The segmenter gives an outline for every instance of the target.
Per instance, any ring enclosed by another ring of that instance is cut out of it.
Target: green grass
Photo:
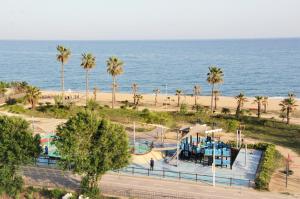
[[[283,122],[272,119],[259,118],[252,116],[242,116],[238,122],[234,115],[218,115],[212,116],[206,112],[195,113],[195,112],[182,113],[178,112],[154,112],[147,110],[140,111],[132,109],[113,109],[106,107],[97,106],[96,108],[92,110],[97,115],[115,122],[126,124],[134,122],[132,121],[165,125],[171,128],[177,128],[187,123],[193,124],[197,122],[204,123],[211,125],[214,123],[219,127],[235,133],[235,127],[239,121],[244,124],[246,128],[244,134],[248,137],[275,144],[291,148],[300,154],[300,125],[287,125]],[[81,111],[87,110],[83,107],[75,106],[60,107],[51,105],[47,106],[46,105],[39,107],[34,110],[28,109],[23,109],[18,105],[6,105],[4,108],[9,111],[13,112],[26,114],[30,116],[52,118],[62,118],[66,119],[71,116],[72,116]],[[146,131],[146,129],[140,129],[140,131]]]

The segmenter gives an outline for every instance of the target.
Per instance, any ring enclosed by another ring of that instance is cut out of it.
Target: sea
[[[187,95],[192,93],[193,86],[197,84],[201,86],[201,95],[209,95],[211,87],[206,81],[209,66],[216,66],[222,68],[224,75],[224,82],[217,86],[223,96],[234,96],[242,92],[247,96],[254,96],[259,95],[273,97],[281,97],[286,96],[288,92],[293,92],[300,97],[300,38],[291,38],[287,39],[238,39],[216,40],[189,40],[113,41],[14,41],[0,41],[0,81],[25,81],[44,90],[60,90],[60,64],[56,59],[56,45],[63,45],[71,49],[72,54],[68,62],[65,66],[65,89],[69,91],[85,90],[85,70],[80,66],[82,53],[92,52],[96,59],[96,67],[90,71],[89,80],[91,89],[95,87],[105,92],[110,92],[112,79],[106,71],[106,60],[111,56],[116,56],[124,61],[124,73],[117,78],[119,92],[131,92],[131,83],[138,83],[139,93],[151,93],[154,89],[159,88],[163,94],[175,94],[176,89],[180,89]]]

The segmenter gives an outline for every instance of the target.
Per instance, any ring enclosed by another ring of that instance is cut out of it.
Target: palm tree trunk
[[[262,103],[258,102],[258,114],[257,112],[258,118],[260,118],[261,112],[261,104]]]
[[[217,107],[217,93],[215,93],[215,97],[214,98],[215,102],[214,111],[216,111]]]
[[[213,99],[214,93],[213,95],[214,91],[214,84],[212,84],[211,98],[211,111],[213,111]]]
[[[236,117],[239,118],[240,114],[240,104],[238,104],[236,111]]]
[[[86,104],[87,106],[89,91],[88,93],[89,88],[88,81],[88,69],[86,69]]]
[[[157,94],[155,94],[155,106],[157,106]]]
[[[290,109],[291,108],[287,107],[287,116],[286,114],[287,118],[286,117],[287,120],[287,124],[291,123],[290,122]]]
[[[62,61],[61,68],[61,83],[62,95],[63,103],[64,101],[64,65]]]
[[[195,93],[195,105],[197,105],[197,95]]]
[[[113,83],[112,87],[113,85],[112,96],[112,108],[114,108],[115,100],[115,78],[113,75]]]

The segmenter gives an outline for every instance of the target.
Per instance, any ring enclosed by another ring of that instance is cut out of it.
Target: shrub
[[[266,190],[268,190],[271,177],[272,174],[276,168],[278,160],[279,155],[276,153],[278,153],[275,148],[275,145],[271,144],[264,144],[260,146],[257,147],[260,147],[265,148],[263,159],[262,159],[260,171],[255,180],[255,184],[257,189]]]
[[[180,107],[180,111],[178,111],[182,114],[186,114],[188,111],[188,109],[187,104],[181,104]]]
[[[226,123],[226,130],[229,132],[235,131],[238,127],[240,123],[238,122],[240,121],[234,120],[227,120]]]
[[[231,112],[229,108],[223,107],[221,111],[222,114],[230,114]]]
[[[9,106],[9,107],[8,111],[12,113],[21,114],[19,113],[24,113],[25,111],[24,107],[20,105],[13,105]]]

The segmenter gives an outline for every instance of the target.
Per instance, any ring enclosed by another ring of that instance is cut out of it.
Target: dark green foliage
[[[127,165],[130,157],[128,140],[127,135],[123,127],[112,123],[104,119],[97,119],[94,114],[80,112],[76,115],[70,118],[65,124],[61,125],[57,128],[57,134],[58,138],[55,143],[62,158],[60,162],[61,167],[65,169],[71,168],[73,172],[84,175],[84,180],[82,183],[88,191],[96,192],[98,179],[107,171],[121,168]]]
[[[222,114],[230,114],[231,112],[229,108],[223,107],[221,111]]]
[[[20,165],[25,164],[31,163],[35,157],[39,155],[41,151],[40,142],[40,136],[33,137],[31,132],[29,129],[29,124],[24,120],[18,117],[14,117],[0,116],[0,142],[1,140],[0,149],[0,194],[4,192],[10,196],[14,196],[18,194],[21,190],[23,182],[21,177],[18,176],[17,173]]]
[[[256,179],[255,180],[255,184],[257,189],[268,190],[271,177],[273,173],[277,167],[279,162],[280,162],[280,154],[276,151],[275,146],[276,145],[270,144],[262,144],[261,146],[257,146],[257,148],[265,148],[263,156],[263,158],[261,161],[261,165],[259,173]]]

